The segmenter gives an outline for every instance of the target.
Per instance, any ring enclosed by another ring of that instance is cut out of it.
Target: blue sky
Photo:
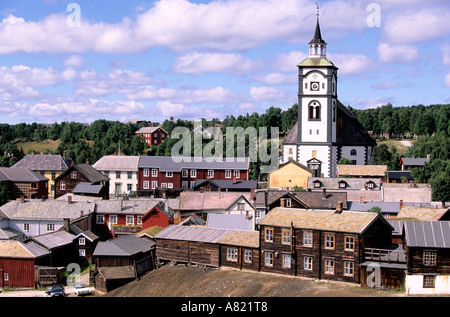
[[[91,122],[97,119],[118,120],[147,120],[161,122],[171,117],[186,119],[202,117],[209,119],[256,112],[262,113],[272,105],[286,109],[297,102],[297,64],[307,57],[308,45],[314,34],[316,15],[315,0],[232,0],[210,1],[166,0],[152,1],[84,0],[74,1],[52,0],[0,0],[0,122],[14,124],[21,122],[49,123],[66,121]],[[450,3],[445,0],[350,0],[319,1],[322,36],[327,43],[327,56],[338,68],[338,97],[342,103],[360,109],[373,108],[390,102],[395,106],[426,105],[450,102]],[[79,9],[68,10],[69,3],[75,3]],[[378,16],[379,27],[370,22]]]

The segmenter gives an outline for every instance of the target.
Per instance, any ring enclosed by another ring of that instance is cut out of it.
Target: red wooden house
[[[217,158],[213,159],[201,158],[182,158],[154,156],[141,156],[138,165],[138,186],[141,191],[154,192],[164,190],[168,191],[186,189],[194,187],[197,180],[201,179],[226,180],[248,180],[249,174],[249,158]]]
[[[20,241],[2,240],[0,243],[0,289],[15,288],[35,288],[35,277],[34,273],[35,257]]]
[[[156,226],[161,228],[165,228],[171,224],[178,224],[181,220],[179,213],[175,211],[171,208],[166,203],[162,201],[156,205],[148,212],[142,217],[142,231]]]
[[[135,132],[135,134],[142,136],[146,143],[150,146],[156,146],[160,144],[165,141],[168,137],[168,133],[163,129],[160,127],[144,127]]]

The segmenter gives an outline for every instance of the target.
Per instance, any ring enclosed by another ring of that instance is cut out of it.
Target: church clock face
[[[319,83],[317,82],[311,82],[311,90],[314,91],[318,91],[319,89]]]

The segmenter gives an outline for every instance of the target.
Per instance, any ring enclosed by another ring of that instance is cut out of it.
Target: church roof
[[[342,145],[375,146],[376,142],[370,137],[368,133],[361,124],[355,115],[348,110],[342,103],[338,101],[338,111],[337,116],[338,120],[337,131],[337,137],[336,142],[338,145]],[[283,141],[283,144],[298,144],[298,133],[299,125],[298,120],[294,125],[289,131],[287,135]]]
[[[325,58],[321,57],[323,58],[307,58],[304,60],[299,64],[296,66],[308,66],[312,67],[329,66],[336,67],[329,59]]]
[[[320,28],[319,22],[319,18],[317,18],[316,28],[314,37],[310,42],[309,44],[320,43],[326,43],[322,38]]]

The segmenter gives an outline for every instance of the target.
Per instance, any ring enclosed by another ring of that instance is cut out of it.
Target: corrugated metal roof
[[[419,247],[442,248],[450,248],[450,221],[404,221],[405,234],[407,245],[410,247]]]
[[[330,231],[354,233],[361,233],[378,217],[377,213],[343,211],[342,213],[337,213],[333,210],[309,210],[290,208],[284,208],[278,207],[269,212],[258,224],[264,225],[284,227],[290,227],[292,223],[295,228],[310,229],[314,229],[326,231]]]
[[[103,242],[98,243],[93,254],[95,256],[130,256],[137,253],[142,252],[146,252],[152,249],[155,243],[146,239],[143,239],[133,235],[125,236]]]
[[[50,254],[50,251],[46,248],[33,241],[26,242],[24,246],[36,257],[36,258]]]
[[[72,234],[65,231],[59,231],[51,233],[33,237],[32,240],[33,240],[46,248],[51,250],[51,249],[62,246],[67,245],[72,243],[74,238],[76,236]]]
[[[140,156],[138,168],[159,168],[161,172],[170,171],[178,172],[184,169],[222,169],[245,170],[249,168],[249,158],[222,158],[216,157],[212,158],[194,157],[174,157],[152,156]]]
[[[154,238],[161,239],[182,240],[186,240],[190,241],[210,243],[216,243],[227,234],[231,230],[221,229],[200,227],[186,226],[170,225],[158,233]]]

